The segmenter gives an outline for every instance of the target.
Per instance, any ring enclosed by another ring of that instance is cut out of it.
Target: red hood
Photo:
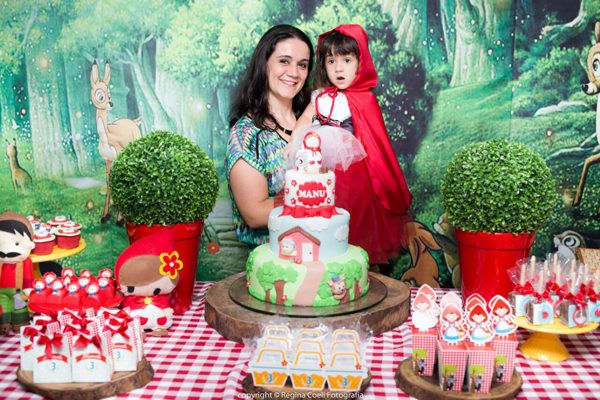
[[[368,36],[364,29],[359,24],[344,24],[320,35],[318,39],[318,44],[320,44],[324,37],[335,31],[339,32],[354,39],[358,45],[360,54],[359,59],[359,68],[356,76],[350,87],[348,87],[344,92],[353,91],[367,91],[376,87],[378,82],[378,77],[370,53],[368,45]]]

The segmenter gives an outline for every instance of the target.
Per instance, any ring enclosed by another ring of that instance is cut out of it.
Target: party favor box
[[[367,377],[368,371],[366,367],[356,352],[350,352],[346,353],[337,353],[332,356],[332,360],[327,370],[327,380],[330,390],[335,391],[350,391],[354,392],[360,389],[363,379]]]
[[[275,388],[279,388],[284,386],[288,375],[288,364],[284,351],[280,349],[261,349],[253,360],[249,364],[249,371],[252,375],[254,384],[256,386]]]
[[[496,356],[496,351],[492,344],[488,342],[484,345],[477,345],[467,340],[467,346],[469,353],[467,365],[467,381],[468,391],[474,393],[489,393],[493,376]]]
[[[432,376],[435,360],[437,335],[437,331],[434,327],[426,331],[421,331],[417,328],[413,326],[411,329],[412,331],[412,351],[413,369],[417,375],[426,376]]]
[[[514,369],[515,358],[518,345],[518,340],[515,334],[514,333],[503,337],[496,336],[492,341],[492,345],[496,351],[493,376],[493,381],[502,382],[506,383],[511,381]]]
[[[294,363],[290,365],[289,372],[294,389],[307,390],[314,390],[318,391],[323,390],[326,381],[325,364],[322,354],[315,352],[304,351],[296,353],[296,358]]]
[[[463,384],[468,355],[468,350],[465,344],[461,342],[454,344],[449,344],[441,339],[437,345],[438,369],[440,388],[445,391],[452,391],[461,392]]]

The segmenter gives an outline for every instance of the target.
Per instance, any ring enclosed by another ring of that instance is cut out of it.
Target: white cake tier
[[[271,252],[283,258],[291,259],[304,262],[309,261],[324,260],[344,254],[348,250],[349,214],[345,209],[335,207],[335,214],[331,218],[317,217],[298,218],[288,215],[282,215],[284,207],[277,207],[270,212],[268,225],[269,231],[269,244]]]
[[[330,171],[325,173],[311,174],[300,172],[296,170],[289,170],[285,173],[284,194],[284,206],[292,209],[298,207],[309,209],[330,208],[335,206],[335,174]]]

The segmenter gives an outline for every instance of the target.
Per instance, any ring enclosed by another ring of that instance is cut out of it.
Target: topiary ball
[[[152,225],[156,224],[169,225],[196,221],[207,217],[214,207],[218,191],[217,175],[213,162],[200,147],[181,135],[163,131],[156,131],[130,143],[116,159],[110,170],[110,186],[113,202],[129,223]]]
[[[473,144],[459,150],[450,163],[443,180],[441,189],[442,203],[449,220],[454,226],[467,231],[479,231],[491,233],[522,233],[535,231],[546,221],[558,199],[550,170],[540,156],[522,144],[495,140]]]

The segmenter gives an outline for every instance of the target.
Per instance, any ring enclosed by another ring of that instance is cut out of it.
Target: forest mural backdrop
[[[124,229],[112,221],[100,224],[105,198],[105,163],[99,152],[94,107],[90,98],[90,75],[94,59],[99,61],[101,78],[105,63],[110,63],[112,107],[107,120],[141,118],[141,134],[166,128],[192,139],[213,158],[219,172],[221,197],[204,230],[198,279],[217,279],[243,268],[247,251],[236,239],[228,212],[228,197],[222,160],[228,133],[226,121],[232,92],[259,37],[273,24],[291,23],[306,31],[315,43],[317,35],[341,23],[360,23],[367,30],[380,81],[377,92],[394,148],[414,196],[415,227],[427,238],[396,261],[395,276],[402,277],[417,257],[437,265],[441,285],[451,286],[458,267],[455,240],[444,217],[439,198],[440,181],[451,156],[465,144],[499,137],[523,143],[542,154],[554,173],[560,198],[549,222],[539,231],[534,252],[540,254],[559,249],[569,257],[577,246],[599,247],[600,241],[600,167],[591,167],[581,204],[571,205],[584,160],[600,151],[595,122],[597,96],[587,96],[580,87],[588,81],[586,59],[594,40],[594,22],[600,19],[600,0],[563,1],[503,0],[351,0],[300,1],[256,0],[141,0],[126,2],[115,0],[7,0],[0,9],[0,132],[5,150],[0,161],[0,207],[48,219],[63,213],[82,223],[88,246],[80,255],[60,261],[65,265],[95,270],[111,266],[127,244]]]

